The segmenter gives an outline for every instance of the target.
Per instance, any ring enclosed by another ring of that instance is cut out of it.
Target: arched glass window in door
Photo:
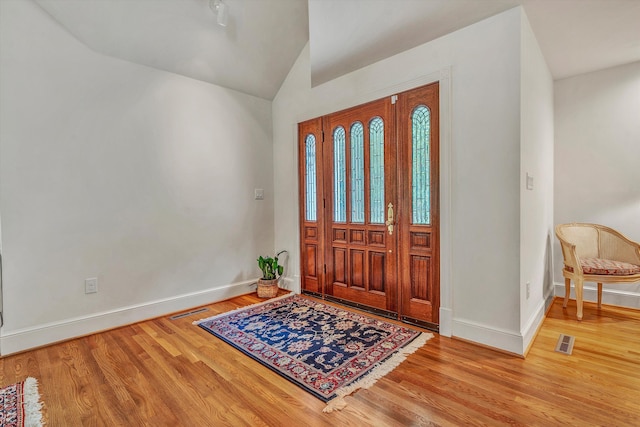
[[[364,129],[361,122],[356,122],[351,126],[350,135],[350,159],[351,179],[350,183],[351,191],[351,223],[364,223],[364,133]]]
[[[314,134],[309,134],[305,139],[305,221],[317,221],[317,210],[316,175],[316,142]]]
[[[380,224],[384,223],[385,205],[384,170],[384,122],[379,116],[371,120],[369,125],[370,145],[369,143],[370,175],[370,223],[376,224]]]
[[[346,222],[346,162],[345,158],[346,154],[346,135],[345,130],[341,125],[333,131],[334,159],[334,186],[333,191],[334,195],[333,202],[333,218],[334,222]]]
[[[412,172],[411,176],[412,180],[412,224],[431,224],[430,211],[430,111],[425,105],[420,105],[412,112]]]

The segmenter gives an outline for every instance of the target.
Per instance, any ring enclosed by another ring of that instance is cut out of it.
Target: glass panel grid
[[[422,105],[416,108],[412,115],[412,183],[412,224],[430,224],[430,115],[430,111],[426,106]]]
[[[333,131],[334,157],[334,186],[333,191],[334,195],[333,204],[333,220],[336,222],[346,222],[346,142],[345,144],[346,135],[345,130],[341,125]]]
[[[370,121],[370,155],[369,153],[370,164],[370,223],[380,224],[384,223],[385,208],[384,204],[385,198],[384,189],[384,122],[380,117],[376,117]]]
[[[305,220],[310,221],[317,221],[317,214],[316,171],[316,143],[314,134],[308,134],[305,140]]]
[[[364,223],[364,132],[362,122],[356,122],[351,126],[350,135],[350,152],[351,156],[350,160],[351,172],[351,223]]]

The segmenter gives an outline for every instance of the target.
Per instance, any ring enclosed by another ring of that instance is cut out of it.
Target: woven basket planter
[[[276,296],[278,292],[278,279],[267,280],[263,279],[259,279],[257,285],[257,293],[258,297],[263,298],[271,298]]]

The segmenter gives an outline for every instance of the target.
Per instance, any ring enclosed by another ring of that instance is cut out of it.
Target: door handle
[[[392,235],[394,226],[394,216],[393,205],[394,204],[390,203],[388,205],[387,220],[385,223],[388,229],[389,235]]]

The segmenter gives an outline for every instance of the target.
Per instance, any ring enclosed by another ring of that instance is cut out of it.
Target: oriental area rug
[[[409,355],[425,344],[433,335],[429,333],[424,333],[298,295],[291,294],[198,321],[194,323],[302,388],[327,403],[325,412],[341,409],[347,404],[343,398],[361,388],[367,388],[396,367]]]
[[[38,427],[42,426],[42,419],[40,398],[36,379],[29,377],[25,381],[0,388],[0,426],[7,427]]]

